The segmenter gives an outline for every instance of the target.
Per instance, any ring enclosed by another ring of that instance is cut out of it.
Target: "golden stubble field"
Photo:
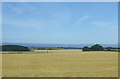
[[[107,52],[103,51],[97,52],[82,52],[81,50],[75,49],[73,49],[68,50],[35,50],[35,52],[50,52],[48,53],[30,54],[3,54],[2,57],[2,76],[5,77],[117,77],[118,75],[118,53],[116,52]]]

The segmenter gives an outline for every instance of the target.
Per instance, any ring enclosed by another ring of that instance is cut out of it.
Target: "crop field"
[[[32,53],[28,54],[29,53],[23,54],[2,54],[2,76],[5,77],[117,77],[118,75],[118,53],[116,52],[98,51],[96,52],[82,52],[81,50],[77,49],[66,49],[64,50],[35,50],[36,53]],[[6,53],[10,53],[8,52],[3,52]],[[44,53],[41,53],[42,52]]]

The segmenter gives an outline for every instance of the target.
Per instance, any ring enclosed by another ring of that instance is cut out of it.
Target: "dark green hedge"
[[[2,47],[2,51],[29,51],[31,50],[27,47],[22,46],[18,45],[3,45]]]

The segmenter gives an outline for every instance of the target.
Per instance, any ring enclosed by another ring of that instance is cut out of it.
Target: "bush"
[[[31,50],[27,47],[16,45],[3,45],[2,47],[2,51],[29,51]]]
[[[90,51],[90,48],[87,46],[86,46],[81,50],[84,51]]]
[[[93,51],[104,51],[104,49],[101,45],[97,44],[95,45],[94,45],[90,48],[92,52]]]
[[[112,51],[112,47],[107,47],[107,49],[106,47],[107,51]]]

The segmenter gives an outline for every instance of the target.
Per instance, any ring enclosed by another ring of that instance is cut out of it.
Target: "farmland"
[[[34,52],[29,54],[28,53],[12,54],[8,54],[10,52],[2,52],[7,54],[3,54],[2,55],[2,76],[5,77],[117,77],[118,75],[118,54],[117,52],[101,51],[95,51],[83,52],[79,49],[65,49],[63,50],[34,50]]]

